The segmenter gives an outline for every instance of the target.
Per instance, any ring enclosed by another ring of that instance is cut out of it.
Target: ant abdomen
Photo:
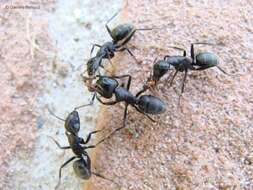
[[[111,34],[114,41],[117,42],[124,39],[129,36],[134,34],[135,28],[132,24],[128,23],[124,23],[126,24],[121,24],[117,26],[112,30]]]
[[[159,114],[164,113],[166,109],[166,105],[165,104],[160,98],[150,95],[144,95],[140,97],[138,101],[138,106],[140,110],[146,113],[151,114]]]
[[[86,164],[90,164],[90,163],[90,161],[89,161],[88,162],[83,159],[85,158],[80,158],[82,159],[76,160],[73,164],[73,168],[76,175],[82,179],[88,180],[91,176],[91,174],[90,165],[89,166]],[[89,158],[90,157],[86,157],[88,160],[89,160]]]
[[[215,54],[207,52],[202,52],[204,53],[199,53],[196,57],[196,65],[201,66],[205,66],[205,68],[208,68],[213,67],[218,65],[218,58]]]

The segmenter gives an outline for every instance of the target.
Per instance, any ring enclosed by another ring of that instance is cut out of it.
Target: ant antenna
[[[81,105],[74,108],[74,110],[77,110],[84,107],[93,105],[94,101],[96,97],[96,93],[95,92],[91,100],[88,104]]]
[[[126,0],[126,4],[121,8],[108,20],[106,24],[107,24],[117,16],[122,10],[128,6],[128,0]]]
[[[47,107],[47,109],[51,115],[60,120],[64,122],[65,122],[65,119],[63,119],[55,114],[54,113],[51,109],[50,111],[50,108]]]

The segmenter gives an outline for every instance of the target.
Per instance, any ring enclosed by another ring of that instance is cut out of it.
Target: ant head
[[[106,98],[111,98],[116,87],[119,85],[117,80],[114,79],[109,77],[103,76],[101,76],[96,82],[95,88],[96,86],[96,91],[102,96]]]
[[[77,135],[80,129],[80,120],[78,112],[75,110],[71,112],[66,119],[65,124],[65,128],[69,133]]]
[[[157,81],[170,70],[170,65],[167,61],[163,60],[159,60],[154,64],[153,69],[153,80]]]
[[[95,75],[96,71],[97,71],[102,60],[98,57],[93,57],[89,59],[87,63],[87,72],[89,76],[91,76]]]
[[[83,157],[81,159],[77,160],[73,163],[73,168],[76,175],[82,179],[86,179],[86,180],[90,178],[91,176],[91,164],[90,159],[88,155],[83,155]]]

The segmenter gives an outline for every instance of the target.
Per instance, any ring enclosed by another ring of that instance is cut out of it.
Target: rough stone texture
[[[51,3],[47,0],[40,4],[45,8],[41,11],[35,11],[36,15],[31,16],[31,10],[23,9],[6,8],[6,5],[32,5],[37,6],[31,1],[0,1],[0,39],[1,43],[0,54],[0,68],[1,72],[0,79],[0,87],[1,89],[0,100],[0,165],[1,174],[0,175],[0,189],[5,189],[12,188],[12,183],[10,180],[12,176],[12,164],[11,160],[15,157],[21,159],[26,159],[32,156],[31,152],[35,145],[34,141],[36,137],[36,126],[38,126],[36,116],[38,116],[38,110],[36,109],[36,98],[39,93],[39,84],[43,77],[42,70],[47,61],[44,54],[33,46],[32,47],[34,37],[41,48],[47,47],[49,50],[51,47],[46,34],[47,23],[42,19],[37,16],[42,12],[50,10]]]
[[[46,108],[48,107],[58,116],[65,117],[74,107],[89,102],[92,95],[84,87],[80,74],[84,69],[83,64],[89,57],[90,48],[92,43],[99,43],[109,38],[103,23],[119,8],[121,0],[115,1],[108,1],[102,4],[99,0],[85,1],[72,1],[66,0],[52,1],[17,1],[0,1],[0,59],[1,79],[0,86],[2,90],[0,97],[0,170],[0,189],[37,190],[52,190],[57,183],[59,167],[74,154],[70,151],[61,151],[49,137],[53,137],[63,145],[67,144],[67,139],[64,133],[63,123],[50,115]],[[96,103],[91,109],[80,109],[81,130],[80,135],[84,137],[95,128],[97,113],[99,107]],[[61,189],[83,189],[85,182],[74,175],[72,163],[63,169]],[[26,5],[40,6],[38,9],[27,8]]]
[[[156,0],[152,1],[132,0],[125,12],[125,21],[131,21],[139,28],[159,26],[163,29],[136,33],[135,38],[129,43],[137,48],[133,51],[139,60],[144,60],[141,65],[136,64],[127,54],[123,56],[117,68],[117,74],[131,73],[133,76],[132,91],[137,92],[150,73],[153,61],[156,57],[161,58],[166,54],[173,55],[182,53],[172,49],[166,49],[170,45],[178,45],[187,49],[189,55],[190,42],[209,42],[217,44],[217,46],[196,46],[196,52],[207,50],[218,55],[220,59],[220,66],[233,76],[224,75],[216,67],[202,72],[190,72],[186,84],[185,92],[178,108],[178,100],[182,78],[182,74],[178,75],[172,87],[170,89],[167,82],[168,77],[165,77],[156,94],[166,102],[167,106],[166,113],[156,118],[158,123],[154,124],[133,109],[129,110],[128,128],[138,133],[138,137],[134,138],[127,129],[120,131],[97,151],[97,167],[101,172],[121,184],[122,189],[133,190],[157,190],[167,189],[186,190],[190,189],[199,190],[217,189],[222,190],[243,189],[248,190],[253,189],[253,154],[252,149],[253,127],[253,43],[253,12],[253,2],[245,0],[221,1],[198,1]],[[107,126],[109,132],[122,124],[123,104],[107,108],[113,118]],[[91,189],[118,189],[115,185],[100,179],[92,179],[93,185]],[[154,48],[149,50],[150,45],[165,48],[163,52]]]

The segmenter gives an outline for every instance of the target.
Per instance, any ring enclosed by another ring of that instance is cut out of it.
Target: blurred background
[[[131,90],[134,94],[140,89],[150,73],[155,58],[161,58],[165,55],[176,55],[180,52],[166,48],[170,45],[184,47],[189,55],[190,44],[194,42],[212,42],[218,46],[198,46],[196,52],[209,51],[219,55],[220,66],[233,76],[225,75],[215,68],[200,72],[190,72],[180,106],[178,106],[178,97],[180,93],[180,86],[183,76],[179,75],[170,89],[165,76],[155,95],[167,103],[167,112],[155,118],[158,122],[154,124],[133,110],[129,109],[128,129],[122,130],[95,150],[97,152],[91,152],[94,169],[119,183],[122,189],[141,190],[161,190],[165,189],[186,190],[190,189],[245,190],[253,190],[253,150],[252,146],[253,130],[253,2],[246,0],[216,0],[212,1],[178,0],[131,0],[117,18],[111,23],[111,27],[124,22],[131,22],[138,28],[160,27],[159,30],[137,32],[128,45],[138,60],[142,60],[141,66],[137,64],[125,53],[120,53],[113,59],[115,74],[131,74],[133,78]],[[90,102],[91,96],[81,79],[80,75],[84,70],[93,43],[101,44],[111,39],[105,28],[106,21],[117,11],[125,5],[125,0],[111,0],[105,1],[93,0],[44,0],[30,1],[18,0],[14,1],[2,0],[0,4],[0,66],[1,72],[0,79],[0,152],[0,189],[35,190],[50,190],[55,188],[58,178],[58,171],[62,163],[72,156],[72,151],[61,151],[49,137],[55,137],[63,146],[68,144],[64,132],[64,123],[49,114],[48,108],[64,119],[76,106]],[[123,104],[105,108],[96,103],[91,107],[80,110],[81,124],[81,134],[84,138],[88,133],[96,128],[106,127],[105,134],[122,124]],[[84,181],[76,177],[70,164],[63,170],[62,183],[59,189],[103,189],[107,190],[118,189],[114,184],[93,176],[89,181]],[[157,50],[160,46],[165,50]]]

